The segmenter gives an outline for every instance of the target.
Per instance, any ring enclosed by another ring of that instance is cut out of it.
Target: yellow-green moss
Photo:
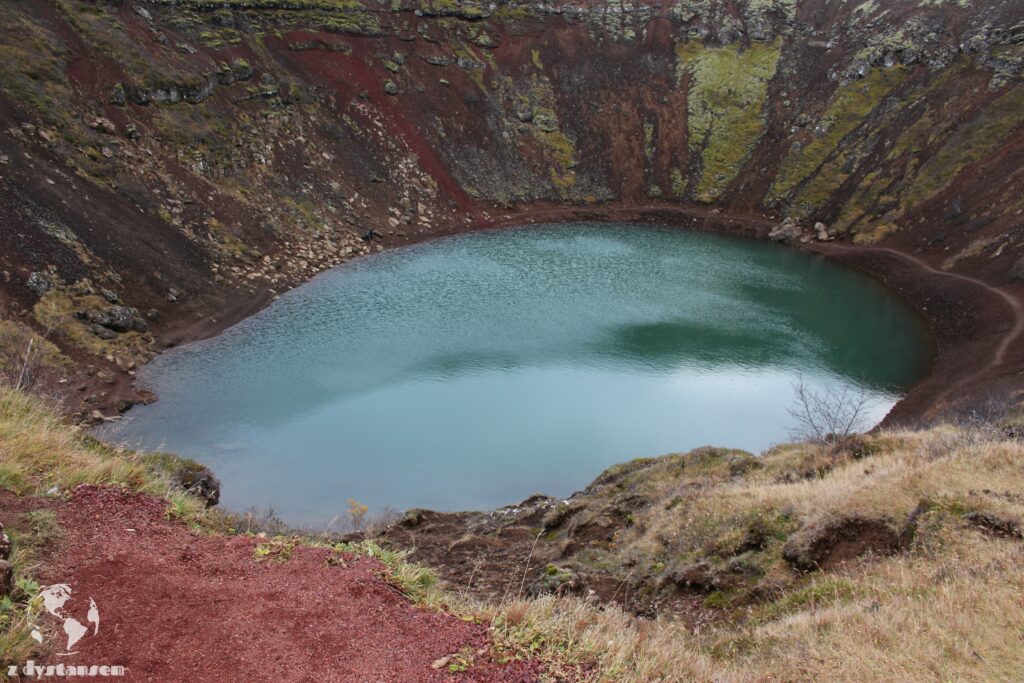
[[[69,368],[73,364],[54,344],[34,332],[26,325],[14,320],[0,320],[0,377],[6,376],[16,381],[24,370],[36,364],[51,369]]]
[[[815,139],[801,149],[791,151],[784,160],[767,197],[769,204],[785,198],[802,183],[821,171],[824,164],[833,154],[844,138],[859,127],[889,92],[904,80],[908,72],[903,66],[885,69],[873,69],[864,79],[852,82],[839,88],[833,96],[830,105],[815,128],[821,133]],[[836,183],[836,172],[833,167],[824,178],[822,187],[813,188],[816,195],[829,190],[830,183]]]
[[[673,168],[670,175],[671,177],[671,187],[673,195],[677,197],[682,197],[686,191],[688,180],[679,168]]]
[[[911,207],[933,195],[950,183],[965,167],[986,157],[1015,130],[1024,123],[1024,85],[1017,85],[995,100],[972,120],[952,131],[942,148],[923,165],[903,199],[904,207]]]
[[[97,295],[86,295],[82,296],[73,294],[61,284],[46,292],[33,307],[33,317],[40,326],[62,336],[75,346],[98,356],[110,354],[140,363],[150,359],[153,339],[149,333],[129,332],[118,334],[114,340],[104,340],[92,333],[86,324],[76,318],[74,314],[79,310],[102,310],[110,306],[103,298]]]
[[[576,165],[575,156],[576,152],[575,147],[571,140],[562,131],[553,131],[551,132],[539,132],[538,135],[545,145],[551,157],[550,177],[555,185],[563,195],[575,184],[575,173],[574,169]]]
[[[691,74],[688,96],[688,128],[690,153],[702,155],[702,172],[696,190],[696,199],[710,203],[717,199],[739,172],[764,130],[763,110],[769,83],[775,74],[780,54],[781,40],[768,44],[756,43],[745,49],[735,46],[717,48],[705,47],[698,43],[685,43],[677,46],[678,70],[681,78],[685,72]]]

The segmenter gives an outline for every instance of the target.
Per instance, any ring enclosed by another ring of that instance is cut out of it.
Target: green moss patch
[[[745,49],[735,46],[716,48],[704,47],[698,43],[685,43],[677,46],[678,72],[681,78],[686,72],[692,75],[688,95],[688,128],[690,154],[701,154],[702,172],[695,191],[697,200],[708,202],[717,200],[737,175],[764,131],[765,124],[763,112],[769,83],[775,75],[781,48],[781,40],[769,44],[756,43]]]
[[[828,108],[815,127],[818,136],[807,145],[791,151],[784,160],[767,197],[769,203],[777,202],[787,197],[802,183],[822,171],[825,163],[836,151],[843,139],[859,127],[886,96],[907,77],[908,71],[900,66],[887,69],[874,69],[864,79],[852,82],[837,89]],[[839,166],[833,166],[823,175],[822,186],[808,191],[808,199],[835,187],[842,179],[839,174]]]

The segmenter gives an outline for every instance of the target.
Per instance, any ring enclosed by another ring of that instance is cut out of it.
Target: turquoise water
[[[344,512],[349,497],[377,508],[475,509],[510,504],[537,492],[563,496],[584,486],[609,464],[711,444],[758,450],[789,437],[794,383],[800,376],[811,386],[858,386],[871,393],[871,416],[876,422],[926,369],[929,345],[920,320],[872,280],[811,255],[765,242],[642,226],[573,224],[471,234],[374,255],[326,272],[216,338],[168,351],[143,369],[139,380],[160,395],[157,404],[135,408],[104,436],[195,458],[211,466],[225,484],[221,503],[232,510],[272,506],[289,522],[315,525]]]

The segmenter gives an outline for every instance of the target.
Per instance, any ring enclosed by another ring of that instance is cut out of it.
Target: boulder
[[[97,117],[92,121],[90,125],[93,129],[109,134],[116,134],[117,130],[115,124],[107,118],[103,117]]]
[[[107,323],[99,323],[117,332],[127,332],[133,329],[133,318],[132,311],[127,307],[118,305],[110,308],[107,312]]]
[[[95,323],[90,323],[88,326],[89,330],[96,336],[106,341],[109,341],[117,338],[117,333],[107,328]]]
[[[99,324],[120,333],[132,331],[144,332],[148,330],[148,325],[139,313],[137,309],[120,305],[110,307],[106,312],[107,322],[94,321]]]
[[[538,111],[540,112],[535,112],[532,118],[533,122],[541,131],[548,132],[554,132],[558,130],[558,120],[553,112],[545,110]]]
[[[816,222],[814,227],[815,231],[815,238],[819,241],[831,241],[833,237],[824,223],[820,222]]]
[[[773,228],[769,234],[769,239],[776,242],[784,243],[800,239],[802,236],[802,230],[798,222],[793,217],[788,217],[781,223]]]
[[[888,521],[857,516],[831,517],[805,527],[790,537],[783,549],[783,558],[795,568],[805,572],[830,568],[869,553],[884,555],[895,553],[900,547],[899,537]]]
[[[207,507],[212,507],[219,503],[221,484],[210,469],[197,463],[187,462],[173,477],[175,483],[182,488],[196,495],[204,501]]]
[[[27,287],[34,292],[37,296],[41,297],[53,287],[52,277],[47,273],[43,272],[32,272],[29,276],[26,282]]]

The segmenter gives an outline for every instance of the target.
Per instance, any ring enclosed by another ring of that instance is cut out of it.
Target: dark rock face
[[[851,516],[830,519],[800,531],[792,536],[783,548],[783,558],[794,567],[802,571],[813,571],[832,568],[846,561],[855,559],[869,553],[877,555],[890,555],[900,548],[899,537],[888,521]]]
[[[113,306],[106,312],[106,322],[101,324],[117,332],[124,333],[133,329],[135,316],[132,310],[124,306]]]
[[[175,483],[182,488],[195,494],[205,502],[207,507],[212,507],[219,503],[221,484],[210,469],[197,463],[187,462],[174,477]]]
[[[26,286],[40,298],[53,287],[51,278],[47,273],[39,272],[32,272],[29,276],[26,282]]]
[[[139,313],[137,309],[121,305],[116,305],[104,310],[85,310],[76,312],[75,317],[92,326],[93,331],[102,338],[109,339],[113,338],[94,328],[100,327],[115,333],[124,333],[132,331],[143,332],[147,331],[149,327],[147,322]]]
[[[2,524],[0,524],[0,560],[6,560],[10,557],[12,549],[11,541],[8,535],[4,532],[4,528]]]
[[[606,218],[611,207],[635,207],[651,220],[670,214],[695,224],[761,236],[789,218],[808,230],[775,235],[789,240],[888,241],[931,262],[955,258],[953,269],[1002,282],[1020,272],[1023,244],[1016,235],[1024,92],[1020,34],[1024,5],[1006,0],[974,0],[969,10],[946,3],[865,3],[856,9],[828,1],[725,3],[715,0],[624,7],[601,0],[499,6],[401,1],[385,7],[303,2],[210,2],[186,0],[146,4],[147,18],[131,5],[68,0],[54,9],[40,3],[11,3],[0,41],[19,57],[0,63],[1,129],[7,131],[1,204],[0,292],[26,311],[47,288],[47,273],[72,287],[86,279],[121,296],[109,305],[161,310],[162,331],[187,322],[208,331],[225,313],[246,310],[329,267],[370,251],[507,219],[500,214],[570,209]],[[108,323],[90,321],[86,347],[122,340],[104,333],[146,329],[116,310]],[[59,345],[83,335],[54,330]]]
[[[966,514],[964,518],[969,524],[992,536],[1003,538],[1011,538],[1024,540],[1024,533],[1018,520],[1004,518],[988,512],[975,511]]]

